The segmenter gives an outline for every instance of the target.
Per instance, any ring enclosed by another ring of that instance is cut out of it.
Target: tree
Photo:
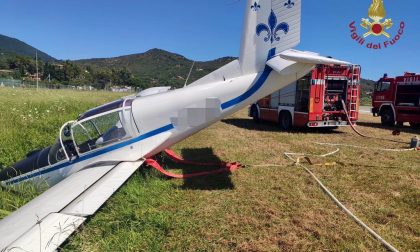
[[[0,69],[7,69],[5,70],[9,69],[9,65],[6,58],[4,57],[0,57]]]
[[[7,60],[8,68],[16,71],[19,72],[19,76],[23,77],[24,76],[28,74],[34,75],[37,71],[36,66],[36,61],[33,59],[29,57],[21,56],[12,56],[14,57],[9,57]],[[42,74],[43,66],[43,62],[39,60],[38,68],[38,72]]]
[[[81,68],[77,65],[68,60],[64,62],[64,80],[68,83],[75,80],[79,77],[82,72]]]
[[[65,81],[65,73],[61,65],[54,64],[46,62],[43,67],[44,69],[43,74],[43,78],[44,80],[50,78],[50,80],[54,81],[63,82]]]
[[[112,74],[110,70],[106,69],[102,70],[100,70],[94,74],[93,78],[94,80],[95,86],[99,89],[103,89],[105,88],[107,84],[111,83],[112,78]]]
[[[132,76],[131,72],[126,68],[124,68],[122,69],[112,70],[112,83],[118,85],[123,86],[128,85]]]

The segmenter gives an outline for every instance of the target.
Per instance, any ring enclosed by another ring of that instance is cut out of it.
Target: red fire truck
[[[389,78],[386,73],[376,84],[374,92],[372,96],[372,112],[374,116],[381,116],[382,125],[387,126],[393,126],[397,123],[400,127],[405,122],[409,122],[413,128],[420,128],[420,74],[410,73],[405,73],[404,76],[399,76],[395,78]]]
[[[343,107],[342,100],[345,101],[351,122],[357,122],[359,114],[360,90],[360,78],[361,70],[360,66],[352,65],[317,65],[309,74],[278,91],[260,100],[256,103],[251,105],[249,112],[249,116],[257,122],[261,120],[274,122],[279,124],[280,128],[284,130],[289,130],[293,127],[319,127],[333,128],[348,125],[347,117]]]

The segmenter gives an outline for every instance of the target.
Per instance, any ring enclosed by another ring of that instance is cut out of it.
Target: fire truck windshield
[[[391,84],[390,82],[380,81],[379,83],[378,81],[375,87],[375,91],[379,92],[383,92],[388,90],[390,88]]]

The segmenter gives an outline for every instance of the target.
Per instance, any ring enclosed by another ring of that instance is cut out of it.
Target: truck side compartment
[[[267,121],[278,123],[281,129],[288,130],[293,127],[335,127],[348,125],[347,120],[341,100],[345,101],[351,122],[356,122],[358,118],[358,113],[360,97],[360,66],[334,65],[319,65],[309,73],[309,74],[253,104],[250,108],[249,115],[257,121]]]

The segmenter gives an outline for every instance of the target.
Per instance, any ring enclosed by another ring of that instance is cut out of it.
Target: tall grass
[[[84,92],[65,90],[55,90],[41,89],[37,91],[33,89],[9,88],[0,88],[0,169],[7,167],[24,158],[31,151],[43,148],[53,144],[57,138],[60,127],[67,121],[76,119],[79,114],[91,108],[121,97],[124,94],[119,94],[107,92]],[[37,195],[39,191],[31,185],[26,185],[13,190],[0,188],[0,218],[4,217]]]

